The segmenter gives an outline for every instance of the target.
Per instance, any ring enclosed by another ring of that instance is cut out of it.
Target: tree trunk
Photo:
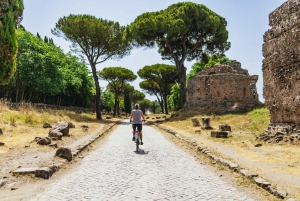
[[[117,96],[115,93],[115,98],[114,111],[113,116],[116,116],[117,112],[117,105],[118,103]]]
[[[167,99],[167,96],[165,96],[163,97],[164,101],[165,113],[166,114],[168,114]]]
[[[179,74],[180,84],[182,85],[180,85],[181,101],[181,107],[182,109],[186,101],[186,70],[187,70],[184,66],[184,64],[180,65],[182,66],[179,66],[180,71]]]
[[[102,119],[101,114],[100,106],[101,98],[101,94],[99,82],[98,77],[96,72],[96,68],[94,63],[90,63],[91,67],[94,80],[96,89],[96,93],[95,98],[96,98],[95,102],[96,108],[96,119]]]

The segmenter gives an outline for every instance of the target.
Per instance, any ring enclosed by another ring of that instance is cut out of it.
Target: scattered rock
[[[0,135],[3,135],[3,132],[1,128],[0,129]]]
[[[194,118],[191,119],[194,127],[200,126],[200,123],[198,119],[194,117]]]
[[[260,143],[257,144],[255,144],[255,147],[259,147],[263,145]]]
[[[254,172],[248,170],[242,169],[240,171],[240,175],[241,173],[242,175],[247,177],[250,178],[256,177],[259,175]]]
[[[89,126],[87,125],[82,125],[81,127],[83,131],[88,131]]]
[[[36,170],[35,171],[35,177],[41,177],[39,178],[49,179],[51,177],[52,173],[51,174],[51,169],[47,167],[42,167],[44,168],[40,168]]]
[[[106,119],[111,119],[111,117],[110,116],[106,116]]]
[[[69,128],[75,128],[75,126],[72,122],[68,121],[66,121],[68,124]]]
[[[61,135],[62,133],[62,136],[68,135],[69,134],[69,130],[70,126],[69,123],[71,122],[63,121],[58,123],[51,129],[50,129],[49,133],[49,137],[57,137]]]
[[[220,138],[227,138],[228,136],[228,132],[226,131],[211,131],[211,137]]]
[[[261,187],[265,189],[267,189],[271,184],[270,183],[266,181],[261,178],[256,178],[258,179],[255,179],[256,184]]]
[[[201,132],[200,128],[199,130],[195,130],[195,133],[201,133]]]
[[[57,143],[53,143],[48,145],[51,147],[57,148],[58,147]]]
[[[52,128],[52,125],[49,123],[44,123],[43,126],[43,128]]]
[[[63,139],[62,138],[62,134],[61,136],[55,137],[50,137],[50,139],[54,141],[59,140]]]
[[[37,144],[42,145],[47,145],[51,144],[51,139],[49,137],[45,137],[40,139],[37,141]]]
[[[0,142],[0,146],[4,146],[5,144],[6,143]]]
[[[56,156],[66,159],[69,161],[73,160],[72,159],[72,153],[70,148],[64,147],[59,148],[56,152]]]
[[[11,191],[19,189],[16,187],[11,187]]]
[[[49,132],[48,136],[53,139],[53,138],[62,139],[63,134],[58,130],[57,129],[53,129],[52,131],[52,128]]]
[[[227,124],[220,124],[219,126],[219,130],[222,131],[226,131],[231,132],[231,126],[230,126]]]
[[[0,187],[4,186],[6,184],[7,180],[0,180]]]
[[[279,197],[280,198],[284,199],[288,194],[287,192],[283,191],[276,191],[275,195]]]

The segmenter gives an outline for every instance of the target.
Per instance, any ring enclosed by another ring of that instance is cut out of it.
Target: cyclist
[[[143,145],[142,136],[142,121],[145,121],[145,119],[142,111],[140,110],[139,109],[139,104],[136,103],[135,106],[135,110],[134,108],[131,112],[130,122],[132,122],[133,133],[133,137],[132,141],[135,141],[135,136],[134,136],[136,128],[138,129],[141,143],[139,144]]]

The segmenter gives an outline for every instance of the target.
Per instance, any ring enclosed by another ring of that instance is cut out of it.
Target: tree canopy
[[[109,59],[118,59],[122,58],[130,53],[131,47],[130,40],[126,36],[126,27],[120,26],[118,22],[111,21],[89,15],[68,15],[70,16],[60,18],[52,31],[53,34],[59,37],[62,37],[67,40],[71,42],[74,48],[82,52],[86,56],[89,63],[91,67],[96,89],[96,119],[102,119],[101,115],[100,106],[100,87],[97,73],[96,69],[96,65],[105,61]]]
[[[137,90],[135,90],[130,94],[130,98],[133,103],[137,103],[145,98],[145,94]]]
[[[0,72],[0,84],[7,84],[9,80],[13,75],[16,69],[16,61],[15,61],[18,49],[16,33],[15,29],[17,24],[21,21],[21,17],[24,9],[23,0],[1,0],[0,3],[0,67],[1,65]]]
[[[124,88],[124,84],[135,80],[137,77],[131,70],[121,67],[107,67],[103,69],[103,70],[98,72],[98,74],[100,78],[109,82],[109,89],[113,92],[115,97],[114,116],[115,116],[117,112],[119,116],[119,100],[122,94],[123,96],[124,92],[123,94]]]
[[[147,80],[145,81],[140,83],[140,87],[144,90],[150,94],[155,94],[157,97],[157,99],[161,106],[162,111],[164,111],[167,115],[168,113],[167,100],[167,96],[170,95],[171,88],[175,83],[179,81],[176,68],[174,65],[160,64],[155,64],[150,66],[146,66],[138,71],[138,76],[139,74],[140,78]]]
[[[28,102],[54,104],[69,106],[85,106],[90,103],[94,95],[94,88],[93,81],[85,64],[81,59],[75,56],[70,53],[64,54],[63,50],[51,43],[47,43],[39,37],[35,36],[29,32],[19,27],[16,32],[18,41],[17,68],[15,73],[10,80],[8,85],[0,87],[0,98],[4,97],[13,101],[18,102],[24,101]]]
[[[227,23],[225,19],[201,4],[197,4],[189,2],[181,2],[170,6],[166,9],[155,12],[146,12],[137,17],[130,25],[130,32],[133,38],[133,43],[137,46],[153,47],[157,44],[158,50],[164,60],[165,59],[170,60],[175,63],[180,81],[181,85],[181,106],[183,106],[186,101],[186,69],[183,64],[185,60],[191,61],[195,59],[200,60],[206,55],[217,54],[223,54],[223,52],[229,49],[230,45],[227,41],[228,37],[228,33],[226,29]]]

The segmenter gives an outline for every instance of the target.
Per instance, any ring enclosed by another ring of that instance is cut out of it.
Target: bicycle
[[[135,133],[134,134],[136,146],[136,152],[139,152],[140,148],[139,150],[140,140],[140,135],[138,129],[138,128],[137,126],[135,132],[134,130]],[[141,120],[144,122],[145,122],[145,120]],[[131,121],[130,122],[131,124]]]
[[[136,127],[135,134],[135,138],[136,148],[136,152],[139,152],[139,143],[140,145],[139,138],[139,132]]]

